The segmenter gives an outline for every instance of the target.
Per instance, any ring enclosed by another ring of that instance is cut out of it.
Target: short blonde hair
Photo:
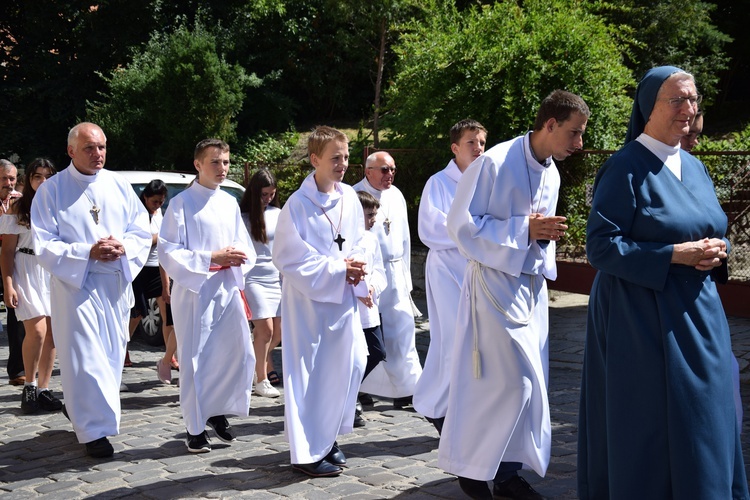
[[[314,154],[320,156],[329,142],[336,141],[344,142],[348,144],[348,137],[342,132],[334,128],[327,126],[317,126],[310,134],[308,138],[308,143],[307,147],[308,151],[308,157]]]

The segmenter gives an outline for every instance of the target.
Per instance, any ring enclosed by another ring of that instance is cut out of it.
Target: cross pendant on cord
[[[90,212],[91,213],[95,223],[98,225],[99,223],[99,214],[101,210],[94,204],[91,209]]]
[[[386,235],[390,233],[390,229],[391,221],[387,218],[386,218],[383,223],[384,225]]]
[[[340,251],[341,251],[343,247],[342,248],[343,243],[347,240],[343,239],[340,233],[337,236],[337,238],[333,240],[338,246]]]

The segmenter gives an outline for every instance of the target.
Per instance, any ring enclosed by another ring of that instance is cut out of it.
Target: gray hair
[[[673,81],[674,80],[679,82],[686,81],[691,81],[695,85],[697,90],[697,84],[694,75],[683,70],[673,73],[664,80],[657,93],[657,99],[661,96],[664,88],[664,84],[669,81]]]
[[[79,134],[80,129],[86,126],[90,126],[95,127],[101,131],[103,136],[106,142],[106,136],[100,126],[91,122],[81,122],[70,129],[68,136],[67,142],[68,146],[72,146],[77,138]]]
[[[376,159],[379,155],[386,155],[387,157],[391,157],[392,160],[393,158],[391,154],[385,151],[378,151],[373,153],[368,156],[365,162],[365,168],[371,168]]]
[[[0,159],[0,170],[9,170],[12,168],[16,168],[14,164],[8,160],[6,159]]]

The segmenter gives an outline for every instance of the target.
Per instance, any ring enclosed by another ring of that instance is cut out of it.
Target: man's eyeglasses
[[[702,95],[698,94],[692,96],[682,97],[677,97],[665,99],[672,107],[676,109],[680,109],[686,101],[690,103],[691,106],[695,106],[699,105],[702,101]]]
[[[378,169],[380,170],[382,174],[386,174],[390,172],[395,174],[397,169],[395,166],[391,167],[387,166],[383,166],[381,167],[367,167],[370,169]]]

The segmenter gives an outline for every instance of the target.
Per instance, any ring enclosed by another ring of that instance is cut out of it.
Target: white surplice
[[[245,285],[245,276],[255,263],[256,255],[241,216],[238,204],[232,196],[220,189],[209,189],[196,182],[171,200],[163,219],[158,242],[159,261],[174,282],[171,297],[180,368],[180,405],[187,431],[194,436],[203,432],[208,418],[219,415],[247,416],[250,403],[255,359],[242,291]],[[212,252],[230,246],[244,252],[248,258],[244,264],[219,270],[210,270]]]
[[[465,270],[457,320],[447,414],[439,446],[438,466],[451,473],[479,480],[491,480],[501,462],[518,462],[544,476],[550,459],[551,431],[547,389],[548,367],[548,304],[545,278],[556,279],[555,243],[529,242],[528,216],[532,211],[554,216],[561,179],[553,161],[545,168],[533,159],[528,146],[528,134],[494,147],[472,163],[460,180],[447,222],[449,234],[469,261]]]
[[[356,288],[347,283],[345,258],[356,257],[361,261],[364,253],[356,244],[364,232],[364,215],[357,195],[348,184],[336,184],[335,193],[319,193],[312,173],[287,201],[279,217],[275,235],[273,261],[282,275],[282,358],[284,371],[285,431],[289,441],[292,463],[305,464],[319,461],[330,451],[337,435],[352,432],[356,399],[366,362],[367,348],[357,308],[358,296],[367,296],[365,281],[360,282]],[[341,250],[334,240],[339,235],[344,239]]]
[[[370,230],[366,230],[363,235],[359,243],[364,253],[367,264],[367,274],[365,278],[366,285],[373,288],[373,303],[372,307],[368,307],[359,300],[358,306],[361,322],[363,328],[373,328],[380,325],[380,316],[379,307],[380,295],[387,285],[387,281],[382,256],[377,238]]]
[[[418,228],[420,239],[429,249],[425,265],[425,283],[430,330],[430,342],[423,373],[417,384],[413,399],[414,408],[420,413],[431,418],[445,417],[447,411],[452,355],[455,334],[456,320],[463,276],[467,260],[459,251],[455,243],[449,236],[446,224],[447,215],[455,196],[457,184],[463,174],[452,159],[446,168],[430,177],[425,185],[420,203],[418,217]]]
[[[380,204],[375,224],[371,230],[378,238],[386,272],[387,285],[380,297],[380,309],[386,359],[373,369],[362,384],[361,391],[367,393],[385,397],[397,398],[413,395],[416,384],[422,372],[422,368],[415,345],[415,332],[414,315],[410,294],[412,287],[410,264],[410,238],[406,202],[401,192],[394,186],[382,191],[375,188],[364,178],[352,187],[357,191],[362,190],[369,193],[379,200]]]
[[[50,272],[51,313],[52,331],[57,351],[66,408],[79,441],[85,443],[104,437],[118,434],[120,419],[120,398],[119,391],[128,333],[129,312],[134,302],[131,283],[146,262],[151,244],[148,214],[129,183],[116,173],[104,169],[93,175],[80,174],[72,164],[42,184],[36,193],[31,212],[32,236],[39,263]],[[100,239],[111,235],[125,246],[125,254],[116,261],[104,262],[90,259],[90,248]],[[91,213],[94,205],[100,210],[97,214]]]

